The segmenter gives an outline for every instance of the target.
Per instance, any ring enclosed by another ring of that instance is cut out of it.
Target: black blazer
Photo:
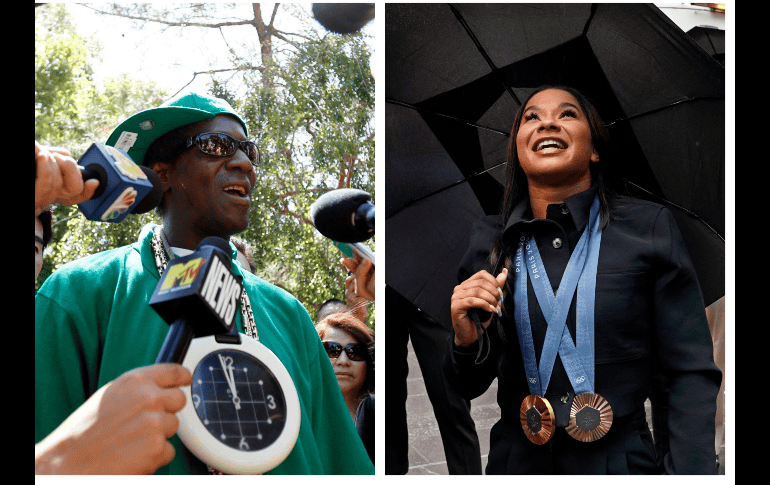
[[[715,466],[714,425],[717,396],[721,382],[721,371],[714,365],[712,344],[701,293],[691,262],[671,213],[661,205],[637,199],[617,198],[612,213],[618,218],[603,230],[597,271],[595,313],[595,391],[609,401],[616,419],[639,412],[650,392],[652,379],[659,367],[670,379],[669,415],[670,451],[663,461],[667,473],[712,474]],[[571,253],[587,224],[589,212],[596,190],[595,186],[547,208],[547,220],[533,220],[528,198],[518,204],[503,228],[499,216],[484,217],[474,225],[470,244],[458,272],[458,280],[463,281],[482,269],[492,272],[489,261],[489,250],[502,233],[502,241],[514,251],[523,228],[534,235],[552,286],[557,289]],[[503,317],[489,327],[491,353],[478,364],[474,364],[479,344],[463,349],[454,347],[454,335],[450,336],[443,365],[448,381],[466,399],[480,396],[498,377],[498,402],[501,408],[501,421],[520,432],[519,411],[522,400],[530,393],[526,381],[513,315],[512,291],[513,273],[509,271]],[[546,395],[553,407],[558,427],[566,427],[574,393],[558,355]],[[539,361],[547,326],[528,277],[528,301],[536,356]],[[575,302],[574,295],[566,325],[575,340]]]

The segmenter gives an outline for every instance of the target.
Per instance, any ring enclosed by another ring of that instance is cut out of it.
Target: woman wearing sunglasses
[[[373,332],[363,323],[348,313],[334,313],[323,319],[316,327],[332,366],[351,418],[355,423],[372,461],[374,460],[373,427],[374,389],[374,360],[373,355],[374,341]],[[368,424],[362,422],[364,419]]]
[[[135,162],[158,172],[164,194],[158,210],[163,223],[145,225],[134,244],[99,253],[65,265],[48,278],[35,297],[36,445],[55,430],[66,439],[45,441],[50,463],[74,463],[81,468],[52,470],[59,473],[134,474],[138,473],[187,474],[212,472],[206,465],[186,450],[176,433],[179,423],[176,413],[186,402],[178,387],[190,384],[190,372],[172,364],[152,365],[170,328],[148,304],[167,261],[191,253],[205,237],[216,236],[226,240],[249,227],[252,190],[256,183],[254,166],[261,161],[256,144],[249,140],[246,124],[226,101],[205,95],[190,93],[129,117],[114,130],[106,144],[125,150]],[[238,331],[268,347],[287,368],[299,397],[302,419],[296,444],[287,458],[268,474],[372,474],[373,470],[340,395],[324,392],[337,384],[312,323],[303,306],[288,293],[264,281],[236,263],[235,247],[231,245],[233,257],[232,271],[242,282],[245,295],[234,318]],[[80,457],[62,458],[84,449]]]

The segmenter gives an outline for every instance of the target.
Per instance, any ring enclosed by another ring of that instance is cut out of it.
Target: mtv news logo
[[[203,257],[199,257],[186,262],[176,264],[169,267],[165,274],[165,278],[160,288],[161,292],[178,290],[186,288],[192,285],[195,281],[201,269],[204,265],[206,261]]]
[[[186,261],[180,258],[178,263],[169,266],[164,274],[164,278],[157,292],[157,297],[166,298],[172,298],[181,297],[185,294],[196,294],[225,322],[229,325],[233,320],[234,314],[237,307],[242,289],[241,285],[228,268],[217,255],[212,254],[207,265],[207,258],[201,257],[193,258]]]

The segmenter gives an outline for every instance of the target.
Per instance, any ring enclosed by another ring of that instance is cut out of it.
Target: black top
[[[616,200],[612,213],[618,218],[603,230],[596,279],[595,326],[595,391],[609,401],[616,419],[643,408],[651,388],[651,379],[660,368],[671,380],[669,404],[670,455],[664,460],[668,473],[713,473],[715,460],[714,423],[717,396],[721,382],[721,371],[714,365],[712,344],[702,297],[691,262],[671,213],[662,205],[626,197]],[[491,353],[478,364],[474,364],[479,344],[466,348],[455,348],[451,334],[443,367],[448,380],[464,398],[473,399],[485,392],[494,379],[498,378],[498,402],[501,408],[501,421],[520,429],[519,410],[522,400],[529,394],[513,314],[513,272],[509,270],[503,318],[488,327]],[[588,222],[590,207],[596,193],[596,185],[569,198],[562,204],[548,205],[546,220],[533,220],[528,197],[516,206],[502,231],[504,243],[514,252],[523,229],[534,236],[551,284],[556,292],[570,256]],[[500,216],[488,216],[474,224],[470,244],[458,271],[458,281],[463,281],[482,269],[493,272],[488,260],[490,249],[501,233]],[[574,392],[558,355],[546,394],[555,412],[557,427],[567,427]],[[547,325],[528,277],[528,300],[535,351],[539,363]],[[566,324],[575,341],[575,302],[574,294]]]
[[[374,456],[375,442],[374,438],[375,432],[375,420],[374,416],[375,408],[375,398],[374,394],[368,394],[359,404],[356,411],[356,427],[360,437],[366,449],[372,464],[374,464]]]

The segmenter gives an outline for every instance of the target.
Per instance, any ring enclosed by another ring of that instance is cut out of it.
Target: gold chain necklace
[[[169,259],[173,257],[173,253],[162,229],[162,226],[159,225],[154,228],[151,243],[155,259],[156,266],[161,276],[162,276]],[[240,298],[241,304],[244,328],[246,335],[255,339],[259,340],[254,317],[249,298],[244,285]]]

